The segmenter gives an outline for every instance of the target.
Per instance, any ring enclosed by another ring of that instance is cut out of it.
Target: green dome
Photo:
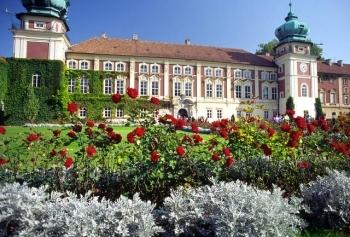
[[[52,16],[64,19],[65,18],[66,18],[67,9],[69,6],[69,0],[22,0],[22,2],[23,6],[27,9],[28,13],[32,13],[37,14]]]
[[[294,15],[290,8],[290,11],[285,19],[286,22],[282,25],[277,28],[275,32],[276,37],[277,37],[280,42],[280,43],[296,41],[300,42],[301,41],[307,41],[307,37],[309,30],[308,26],[304,23],[298,20],[298,17]],[[291,3],[290,6],[291,8]]]

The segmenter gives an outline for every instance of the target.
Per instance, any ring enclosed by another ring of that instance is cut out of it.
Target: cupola
[[[56,17],[62,19],[66,19],[67,9],[70,5],[69,0],[22,0],[22,4],[26,9],[28,13],[37,15],[50,16]]]

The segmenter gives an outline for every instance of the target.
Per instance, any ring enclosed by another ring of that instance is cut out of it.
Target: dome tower
[[[68,8],[70,4],[69,0],[22,0],[22,3],[26,10],[26,12],[17,14],[17,17],[21,22],[20,26],[12,28],[14,42],[13,53],[15,58],[33,58],[38,59],[65,60],[65,52],[70,46],[69,40],[66,34],[69,30],[66,19]]]
[[[275,35],[279,41],[279,43],[275,49],[275,62],[279,68],[279,109],[281,114],[286,113],[286,101],[288,97],[293,97],[297,117],[298,116],[308,116],[315,117],[315,109],[314,107],[315,99],[318,95],[317,64],[316,56],[310,55],[312,43],[308,38],[309,28],[306,23],[299,20],[292,10],[292,5],[290,2],[290,11],[285,19],[285,23],[278,27],[275,31]]]

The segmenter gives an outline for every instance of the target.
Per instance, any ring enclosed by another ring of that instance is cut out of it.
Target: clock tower
[[[66,34],[69,30],[66,20],[66,15],[69,4],[69,0],[22,0],[22,4],[26,8],[27,12],[17,14],[17,17],[20,21],[20,27],[12,27],[13,39],[13,57],[18,58],[46,59],[55,60],[65,60],[65,52],[70,46],[69,40]]]
[[[298,20],[298,17],[292,12],[291,3],[290,5],[290,11],[285,19],[285,23],[276,29],[275,34],[279,41],[279,43],[275,49],[275,62],[279,68],[278,72],[279,82],[279,110],[282,115],[286,112],[286,102],[288,97],[292,97],[295,105],[295,111],[297,116],[303,116],[307,114],[314,118],[316,114],[314,104],[318,94],[317,63],[316,57],[311,55],[311,49],[312,43],[307,37],[309,30],[306,24]]]

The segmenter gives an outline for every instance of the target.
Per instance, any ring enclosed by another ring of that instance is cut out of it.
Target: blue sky
[[[68,23],[71,30],[68,34],[73,44],[106,33],[109,37],[124,38],[130,38],[133,33],[138,33],[140,39],[167,42],[183,43],[185,38],[190,38],[193,44],[209,45],[225,47],[241,48],[254,53],[259,43],[266,42],[273,38],[275,29],[284,22],[284,18],[289,10],[288,6],[289,0],[101,0],[97,1],[85,0],[71,0]],[[309,25],[310,31],[309,37],[316,43],[323,43],[324,57],[334,60],[343,59],[346,63],[350,63],[350,0],[293,0],[293,12],[303,21]],[[9,30],[12,22],[17,22],[13,15],[4,13],[3,9],[7,8],[12,12],[19,12],[24,11],[20,0],[0,0],[0,56],[12,56],[12,36]]]

